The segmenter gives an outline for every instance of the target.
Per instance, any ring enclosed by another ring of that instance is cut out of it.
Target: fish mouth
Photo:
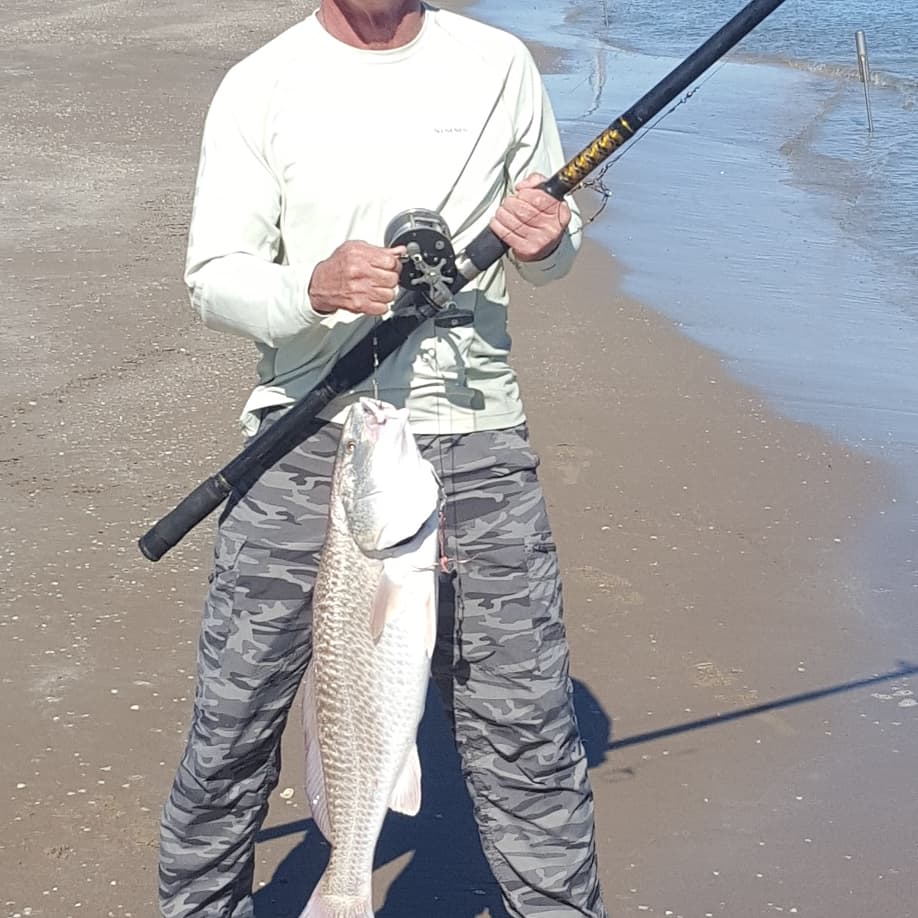
[[[344,430],[347,438],[364,443],[368,446],[374,446],[384,439],[395,441],[408,425],[408,409],[404,408],[400,409],[380,400],[361,396],[354,405]]]
[[[377,423],[383,423],[399,410],[388,404],[377,399],[366,397],[361,397],[358,402],[366,414],[370,414]]]
[[[408,410],[404,408],[399,409],[390,404],[377,399],[366,397],[360,397],[358,404],[362,410],[363,420],[373,426],[383,426],[391,422],[407,422]]]

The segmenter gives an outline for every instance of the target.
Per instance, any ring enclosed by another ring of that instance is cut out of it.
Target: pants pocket
[[[530,601],[533,614],[533,627],[540,631],[541,644],[551,643],[564,635],[560,569],[557,547],[550,534],[538,534],[526,540],[526,559]]]
[[[209,578],[209,589],[204,605],[199,644],[199,652],[202,667],[211,670],[219,669],[221,655],[226,643],[232,621],[240,555],[245,544],[244,535],[219,527],[214,552],[214,565]]]
[[[505,541],[487,547],[471,561],[466,575],[460,574],[462,589],[462,653],[471,666],[480,670],[485,678],[490,674],[501,679],[537,677],[542,669],[546,650],[564,637],[558,560],[556,547],[549,534],[536,534],[524,539]]]

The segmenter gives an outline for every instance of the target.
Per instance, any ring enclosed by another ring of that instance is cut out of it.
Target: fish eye
[[[357,445],[355,440],[350,440],[345,443],[345,448],[348,453],[353,453],[355,450]]]

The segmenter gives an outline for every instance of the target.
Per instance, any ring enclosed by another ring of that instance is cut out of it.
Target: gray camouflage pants
[[[483,847],[510,914],[516,918],[604,918],[595,855],[592,798],[585,755],[573,711],[557,558],[536,473],[537,460],[523,428],[417,439],[422,451],[438,470],[447,495],[447,552],[453,563],[452,589],[444,590],[433,670],[453,728]],[[218,529],[214,568],[204,610],[198,653],[198,679],[190,734],[162,818],[159,877],[161,913],[166,918],[251,918],[255,838],[278,780],[281,733],[311,653],[311,595],[326,525],[330,480],[340,429],[328,424],[267,472],[225,512]]]

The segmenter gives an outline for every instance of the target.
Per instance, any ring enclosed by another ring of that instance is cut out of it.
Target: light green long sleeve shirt
[[[190,233],[185,277],[193,304],[207,326],[254,339],[261,352],[257,384],[242,412],[242,426],[248,434],[255,430],[257,409],[291,402],[311,390],[345,351],[370,329],[375,319],[342,312],[321,316],[309,305],[308,286],[315,266],[348,239],[382,245],[385,228],[395,215],[413,207],[437,211],[448,224],[457,253],[487,226],[502,199],[529,173],[553,174],[564,162],[557,127],[537,69],[525,45],[509,34],[449,12],[427,8],[420,34],[408,45],[389,51],[365,51],[331,38],[313,14],[232,68],[216,93],[206,120]],[[415,433],[457,433],[514,426],[525,420],[517,380],[509,361],[508,298],[502,261],[484,272],[456,296],[458,307],[475,310],[473,326],[439,330],[428,321],[376,370],[378,397],[408,407]],[[524,278],[537,286],[567,273],[579,244],[580,218],[572,201],[573,220],[559,247],[544,261],[515,264]],[[329,405],[325,417],[338,418],[355,397],[375,391],[371,380]]]

